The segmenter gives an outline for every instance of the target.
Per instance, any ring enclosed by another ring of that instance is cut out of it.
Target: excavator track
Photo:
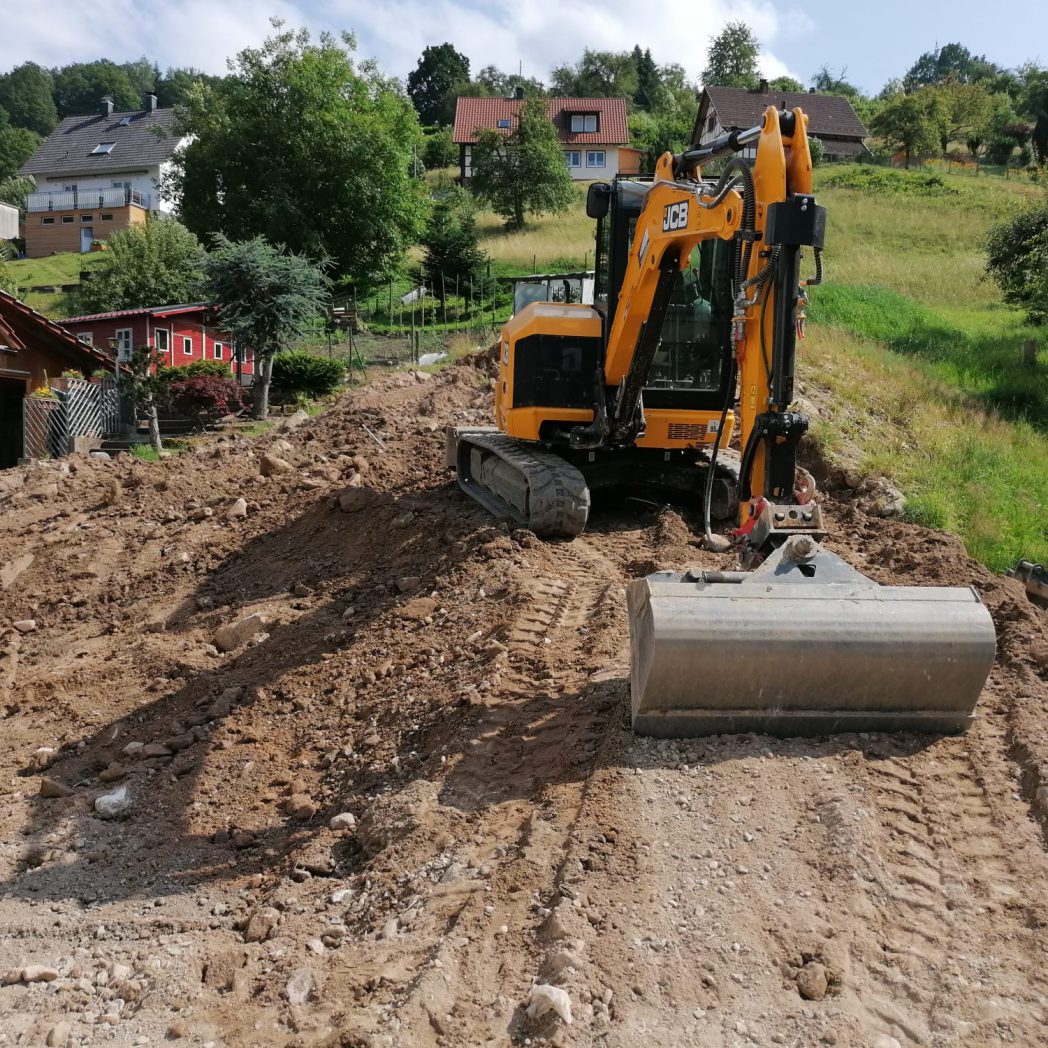
[[[496,517],[502,517],[541,536],[577,536],[585,530],[590,508],[590,494],[586,479],[579,470],[559,456],[531,444],[505,436],[493,429],[465,429],[452,427],[447,432],[447,465],[454,467],[462,490]]]

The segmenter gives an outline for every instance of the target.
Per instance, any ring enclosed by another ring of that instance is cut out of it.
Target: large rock
[[[101,795],[95,799],[94,807],[99,816],[104,819],[116,819],[122,817],[130,811],[133,803],[131,795],[127,787],[122,787],[109,793]]]
[[[261,475],[266,477],[293,472],[294,466],[285,459],[273,454],[266,454],[261,457],[260,468]]]
[[[250,638],[263,631],[270,619],[265,614],[256,612],[233,623],[229,623],[220,627],[216,632],[214,638],[215,645],[221,652],[229,652],[247,642]]]
[[[279,426],[280,431],[289,431],[297,428],[303,424],[309,421],[309,415],[303,410],[298,410],[293,414],[282,420]]]

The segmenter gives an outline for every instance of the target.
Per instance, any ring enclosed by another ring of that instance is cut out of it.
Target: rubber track
[[[527,479],[529,513],[526,518],[496,492],[491,491],[469,476],[464,476],[461,464],[458,470],[459,483],[463,490],[495,515],[508,517],[520,526],[528,528],[540,536],[577,536],[585,530],[590,506],[590,494],[586,480],[581,472],[556,454],[537,449],[531,445],[500,434],[467,433],[460,436],[459,463],[469,460],[461,445],[473,445],[489,451],[521,473]]]

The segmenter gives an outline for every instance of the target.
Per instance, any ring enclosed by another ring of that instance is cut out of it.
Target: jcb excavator
[[[656,488],[679,497],[701,497],[708,548],[720,548],[709,519],[739,510],[739,526],[733,533],[737,570],[658,573],[629,585],[632,717],[637,733],[673,737],[752,731],[792,736],[870,730],[953,732],[966,728],[994,660],[995,634],[989,614],[972,588],[880,587],[819,544],[826,533],[809,476],[797,467],[797,449],[809,420],[792,409],[796,343],[803,329],[807,289],[821,281],[826,212],[813,197],[806,115],[768,108],[759,127],[731,133],[679,155],[663,154],[651,182],[621,178],[589,187],[586,213],[598,223],[595,305],[538,302],[521,309],[502,329],[493,428],[448,430],[448,459],[465,491],[496,515],[544,536],[577,536],[586,526],[592,489]],[[802,280],[801,265],[804,248],[813,251],[814,273]],[[719,179],[704,179],[701,167],[726,160]],[[741,456],[727,451],[738,421]]]

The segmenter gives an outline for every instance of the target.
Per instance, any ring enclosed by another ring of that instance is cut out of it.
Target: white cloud
[[[357,35],[361,57],[375,57],[385,72],[406,78],[424,47],[448,40],[469,57],[473,71],[491,63],[510,72],[522,64],[525,74],[547,80],[552,67],[576,61],[585,47],[614,50],[649,47],[658,63],[680,63],[694,79],[701,73],[709,40],[730,20],[745,20],[762,40],[761,70],[772,77],[791,71],[773,48],[806,28],[791,10],[789,19],[769,0],[692,0],[685,6],[674,0],[651,0],[642,6],[635,0],[574,0],[559,4],[543,0],[334,0],[108,0],[104,7],[81,0],[4,0],[5,31],[0,38],[0,71],[28,59],[51,66],[106,57],[120,62],[147,54],[162,66],[193,66],[214,73],[224,72],[226,58],[246,46],[257,46],[271,31],[269,17],[279,16],[292,26],[305,25],[314,31],[352,29]]]

